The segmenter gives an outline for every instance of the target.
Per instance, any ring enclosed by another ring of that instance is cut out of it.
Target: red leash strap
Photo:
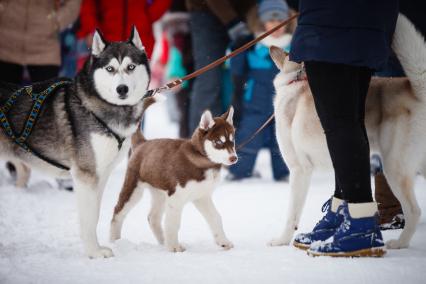
[[[225,56],[197,70],[192,73],[185,76],[181,78],[168,83],[161,87],[147,91],[143,98],[144,99],[153,95],[160,92],[171,89],[181,84],[185,81],[192,79],[218,66],[227,60],[245,51],[274,32],[283,27],[289,23],[299,15],[297,12],[296,14],[281,23],[270,30],[267,31],[258,37],[249,42]],[[263,125],[254,132],[248,139],[244,141],[236,147],[237,152],[238,151],[254,139],[263,129],[267,127],[270,122],[275,118],[273,113],[263,124]]]
[[[232,52],[201,68],[181,78],[168,83],[161,87],[155,89],[149,90],[147,92],[143,98],[149,97],[155,94],[175,87],[182,84],[183,82],[194,78],[218,66],[227,60],[245,51],[274,32],[283,27],[289,23],[299,15],[297,12],[296,14],[279,24],[270,30],[267,31],[258,37],[249,42],[237,49]]]

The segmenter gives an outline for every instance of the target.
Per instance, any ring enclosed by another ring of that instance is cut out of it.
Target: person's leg
[[[23,71],[23,67],[24,66],[15,64],[2,61],[0,61],[0,81],[6,82],[14,84],[19,85],[22,83]]]
[[[360,105],[365,105],[365,94],[360,95],[360,80],[368,81],[362,85],[368,85],[370,76],[364,74],[361,67],[356,67],[339,64],[335,64],[318,62],[305,62],[310,87],[312,91],[316,108],[326,135],[327,143],[339,185],[342,191],[344,199],[349,202],[353,203],[372,202],[370,174],[369,145],[363,122],[363,111],[360,110]]]
[[[359,87],[360,93],[359,91],[360,96],[358,108],[360,125],[362,126],[362,130],[364,134],[364,136],[368,143],[368,138],[365,126],[365,120],[364,122],[365,112],[365,105],[366,97],[368,90],[370,80],[371,76],[371,70],[367,68],[361,68],[359,79]],[[343,199],[343,195],[341,187],[338,180],[337,173],[335,173],[335,188],[334,197],[341,199]]]
[[[221,22],[212,14],[208,12],[190,12],[190,19],[192,38],[192,43],[195,69],[197,70],[207,65],[220,57],[224,56],[227,45],[229,41],[226,30]],[[197,77],[194,82],[192,90],[190,106],[189,128],[191,133],[198,125],[202,112],[208,109],[212,111],[213,115],[218,115],[222,111],[220,98],[221,88],[221,68],[217,67]]]
[[[262,134],[259,134],[251,141],[242,148],[237,151],[237,154],[240,160],[236,164],[231,166],[229,170],[232,175],[232,179],[240,179],[250,177],[252,176],[254,167],[258,152],[262,147],[264,143],[264,138]],[[236,132],[235,142],[237,146],[248,139],[256,130],[263,122],[262,120],[263,116],[257,116],[247,111],[246,111],[239,128]]]
[[[330,155],[342,194],[346,201],[336,215],[343,215],[345,225],[340,226],[335,232],[331,240],[309,248],[308,254],[316,256],[320,255],[337,256],[381,256],[385,253],[383,239],[377,221],[377,204],[373,202],[371,190],[369,144],[364,122],[365,102],[367,91],[371,76],[371,72],[368,68],[318,62],[307,62],[305,65],[316,108],[325,133]]]
[[[190,97],[190,89],[188,88],[183,88],[177,92],[176,95],[177,105],[180,116],[179,117],[179,137],[182,138],[190,138],[192,133],[189,132],[188,121],[188,113],[190,101],[189,99]]]
[[[33,83],[47,80],[57,77],[59,73],[60,67],[55,65],[31,65],[27,66],[30,76],[31,80]]]

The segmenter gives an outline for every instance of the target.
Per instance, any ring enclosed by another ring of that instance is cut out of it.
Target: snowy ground
[[[150,197],[147,193],[143,200],[130,214],[124,225],[123,240],[111,245],[115,254],[115,258],[90,260],[84,256],[78,232],[77,213],[74,193],[56,189],[48,179],[33,175],[29,189],[17,189],[10,185],[6,174],[0,171],[0,283],[204,283],[396,283],[425,283],[426,273],[426,218],[424,214],[409,249],[390,251],[383,259],[340,259],[308,257],[304,252],[291,247],[270,248],[266,246],[267,241],[279,234],[283,226],[289,194],[289,184],[272,182],[268,166],[269,158],[266,153],[262,153],[257,166],[264,178],[236,183],[222,183],[215,192],[214,199],[223,219],[226,233],[235,246],[231,251],[221,251],[213,242],[206,224],[191,204],[184,211],[180,237],[188,250],[183,253],[171,254],[156,243],[146,221]],[[300,226],[301,231],[309,230],[321,216],[320,207],[331,193],[333,182],[328,174],[317,174],[314,178]],[[102,245],[108,243],[109,221],[122,183],[125,167],[124,162],[112,175],[105,192],[98,231]],[[150,111],[146,124],[146,132],[149,137],[173,137],[177,130],[165,120],[164,105],[155,105]],[[426,213],[426,181],[419,177],[416,183],[416,191],[422,210]],[[384,232],[385,240],[397,236],[400,232]]]

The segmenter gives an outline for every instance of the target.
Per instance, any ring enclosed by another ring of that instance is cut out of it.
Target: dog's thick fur
[[[143,107],[142,97],[146,92],[149,82],[149,69],[147,56],[137,31],[133,29],[130,39],[126,42],[107,43],[97,31],[94,36],[91,56],[72,84],[67,86],[47,100],[30,137],[26,142],[43,155],[71,169],[68,171],[62,170],[44,161],[25,151],[17,145],[1,130],[0,135],[0,158],[41,170],[52,174],[57,177],[72,177],[78,204],[81,235],[88,257],[108,257],[113,255],[111,249],[99,245],[96,231],[99,215],[100,204],[104,187],[111,172],[117,163],[128,153],[130,146],[130,137],[134,133],[141,118]],[[26,96],[21,96],[9,113],[8,117],[15,131],[19,132],[28,115],[33,102]],[[4,103],[17,87],[3,87],[0,91],[0,103]],[[45,82],[33,85],[34,91],[46,89],[52,82]],[[124,84],[128,88],[123,91]],[[122,147],[118,147],[122,139]]]
[[[232,106],[229,111],[220,117],[213,118],[209,111],[204,112],[201,119],[199,128],[195,130],[191,139],[156,139],[147,141],[138,130],[132,138],[132,153],[129,160],[125,181],[115,208],[111,224],[111,241],[121,238],[122,225],[126,216],[141,198],[144,189],[149,189],[152,197],[152,206],[148,218],[150,226],[159,244],[165,244],[167,249],[172,252],[182,252],[185,248],[178,242],[178,234],[182,211],[187,202],[193,202],[196,207],[206,220],[213,234],[216,244],[226,249],[233,248],[232,244],[225,235],[222,224],[221,217],[214,205],[211,196],[216,185],[219,180],[221,166],[234,164],[238,159],[235,152],[234,129],[232,121],[233,111]],[[162,219],[165,212],[164,233],[163,232]]]
[[[408,247],[417,225],[421,213],[413,191],[414,179],[418,173],[426,175],[426,149],[424,145],[426,138],[426,46],[423,38],[406,18],[400,14],[398,19],[392,46],[409,78],[373,78],[370,85],[366,106],[366,126],[372,151],[380,152],[384,167],[384,172],[394,194],[401,203],[405,218],[405,227],[398,239],[387,241],[387,248],[403,248]],[[306,80],[294,81],[300,75],[301,65],[293,62],[278,48],[271,48],[271,56],[280,70],[274,81],[277,95],[274,104],[275,110],[277,139],[283,156],[290,170],[290,178],[291,194],[286,225],[281,236],[271,241],[271,245],[288,245],[299,223],[309,186],[313,169],[332,167],[323,131],[316,112],[311,92]]]

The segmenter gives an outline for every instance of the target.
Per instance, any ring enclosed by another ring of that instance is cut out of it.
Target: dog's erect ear
[[[96,30],[93,37],[91,52],[92,50],[92,55],[97,56],[101,55],[100,54],[105,48],[108,43],[107,42],[103,37],[99,30],[97,28]]]
[[[234,109],[232,105],[231,105],[226,113],[223,114],[222,117],[224,119],[231,125],[233,125],[233,121]]]
[[[283,68],[285,59],[288,55],[285,51],[278,47],[274,46],[270,46],[269,51],[271,57],[275,64],[278,68],[280,71]]]
[[[128,42],[132,44],[137,48],[142,51],[146,50],[145,49],[143,45],[138,32],[135,25],[133,25],[130,37],[129,36]]]
[[[200,120],[200,124],[199,125],[200,129],[205,130],[205,131],[213,127],[215,123],[214,118],[213,120],[212,113],[208,110],[206,110],[202,115]]]

